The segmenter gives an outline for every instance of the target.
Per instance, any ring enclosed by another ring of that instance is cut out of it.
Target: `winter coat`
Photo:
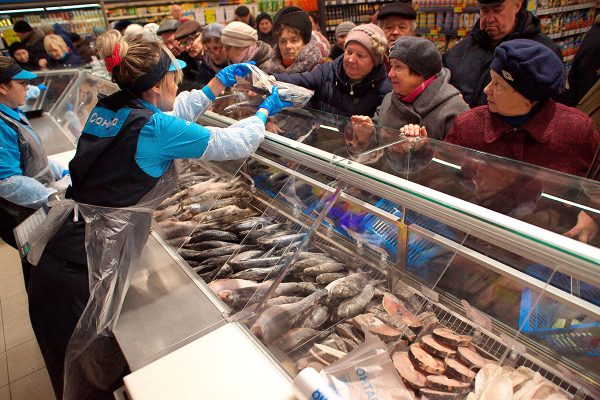
[[[381,105],[377,110],[374,120],[378,126],[391,128],[397,130],[407,124],[416,124],[426,127],[429,137],[440,140],[446,136],[452,127],[456,117],[469,109],[467,105],[456,88],[450,84],[450,73],[445,67],[437,74],[436,78],[417,98],[413,103],[403,103],[394,92],[386,95]]]
[[[76,54],[72,51],[69,50],[65,55],[64,59],[60,60],[56,60],[51,57],[47,57],[48,63],[47,65],[48,69],[75,68],[84,65],[83,60]]]
[[[45,36],[43,31],[38,28],[34,28],[30,35],[24,42],[24,44],[30,55],[30,59],[34,60],[36,65],[40,59],[48,58],[43,42]]]
[[[273,47],[277,44],[277,40],[274,35],[273,31],[271,31],[267,34],[264,33],[260,31],[258,31],[258,40],[268,44],[269,46]]]
[[[259,40],[256,42],[257,48],[255,53],[253,57],[248,61],[255,61],[257,66],[262,70],[267,71],[271,69],[272,62],[271,60],[273,56],[273,49],[266,43]]]
[[[557,103],[552,100],[546,100],[539,110],[521,127],[514,128],[497,114],[491,112],[487,105],[475,108],[460,115],[456,118],[452,129],[445,139],[446,142],[551,169],[578,176],[586,176],[600,142],[600,134],[594,130],[591,119],[579,110]]]
[[[323,58],[315,39],[311,39],[309,43],[302,47],[295,59],[292,65],[287,68],[283,66],[281,53],[277,44],[274,48],[274,50],[271,69],[265,72],[276,74],[281,73],[285,73],[289,74],[294,73],[299,73],[311,71],[314,67],[323,62]]]
[[[571,69],[569,73],[569,88],[567,96],[568,97],[567,104],[575,107],[579,102],[600,78],[600,15],[598,15],[593,26],[587,33],[575,55]]]
[[[275,74],[277,80],[290,83],[310,89],[315,91],[309,107],[325,112],[348,117],[354,115],[373,115],[387,93],[391,92],[392,88],[383,64],[374,67],[370,74],[358,83],[351,84],[343,68],[343,57],[340,57],[333,62],[319,65],[311,71],[298,74]]]
[[[85,63],[88,63],[92,61],[92,58],[93,50],[91,49],[90,42],[84,39],[80,39],[79,41],[75,42],[74,42],[77,52],[77,53]]]
[[[208,83],[211,79],[215,77],[216,73],[218,72],[227,65],[227,61],[222,65],[217,65],[212,62],[208,53],[205,53],[202,57],[202,59],[197,62],[197,73],[195,79],[195,83],[202,86]]]
[[[475,25],[471,31],[469,37],[465,38],[459,42],[443,56],[444,64],[451,72],[451,83],[462,93],[466,102],[472,107],[483,105],[487,103],[487,97],[482,91],[490,83],[490,65],[494,55],[495,47],[502,42],[514,39],[530,39],[545,45],[555,52],[562,59],[562,54],[554,41],[540,32],[540,20],[527,11],[521,8],[516,17],[517,19],[514,31],[499,42],[494,43],[486,32],[480,28],[479,21]]]

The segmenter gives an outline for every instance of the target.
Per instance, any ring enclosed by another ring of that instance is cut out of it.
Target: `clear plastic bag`
[[[27,176],[16,175],[5,179],[0,180],[0,197],[10,202],[24,207],[33,208],[38,208],[47,203],[49,196],[57,191],[54,189],[45,187],[44,185],[35,179]]]
[[[273,85],[278,88],[280,97],[284,100],[292,103],[294,107],[302,108],[302,107],[306,106],[314,94],[314,91],[307,89],[303,87],[284,82],[276,81],[275,78],[269,75],[256,66],[251,64],[247,64],[251,71],[249,79],[251,84],[253,86],[271,93]]]

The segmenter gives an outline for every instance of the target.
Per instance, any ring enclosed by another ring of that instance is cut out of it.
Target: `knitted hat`
[[[194,20],[190,20],[181,24],[175,32],[174,37],[175,39],[180,40],[195,33],[202,32],[202,26],[198,21]]]
[[[305,43],[310,43],[312,32],[312,24],[306,12],[295,6],[283,7],[276,15],[274,23],[274,32],[279,32],[282,24],[298,29]]]
[[[250,11],[248,7],[243,5],[242,5],[240,6],[239,6],[235,9],[234,14],[240,17],[242,17],[246,16],[250,14]]]
[[[14,32],[21,33],[33,32],[33,28],[29,25],[29,23],[23,20],[20,20],[15,23],[13,27]]]
[[[412,5],[408,2],[397,1],[390,3],[386,4],[381,7],[377,15],[377,20],[380,21],[388,17],[393,16],[400,16],[407,19],[412,20],[416,20],[417,17],[416,12]]]
[[[348,46],[349,42],[354,41],[358,42],[368,50],[372,57],[376,66],[383,62],[387,46],[387,41],[383,30],[377,25],[369,23],[360,25],[352,29],[348,34],[346,38],[344,48]]]
[[[533,101],[559,97],[564,87],[565,81],[565,70],[562,61],[554,52],[544,45],[528,39],[516,39],[504,42],[496,48],[490,68],[501,76],[511,86],[524,97]]]
[[[165,19],[167,20],[163,20],[159,26],[159,28],[156,33],[160,35],[164,33],[174,32],[178,29],[181,24],[182,23],[177,20],[173,19]]]
[[[346,35],[354,28],[357,26],[352,22],[350,21],[344,21],[337,26],[335,30],[335,38],[337,39],[339,36]]]
[[[492,7],[502,4],[505,0],[478,0],[478,2],[479,6],[483,6]]]
[[[213,23],[209,24],[204,27],[203,36],[203,40],[207,39],[212,37],[220,39],[221,38],[224,27],[222,24],[216,23]]]
[[[130,20],[118,20],[114,25],[114,29],[119,31],[123,33],[128,26],[134,23]]]
[[[15,42],[11,44],[9,48],[9,53],[11,57],[13,57],[17,50],[21,50],[22,49],[27,50],[25,44],[22,42]]]
[[[257,31],[250,26],[242,22],[237,21],[233,21],[226,26],[223,30],[221,40],[224,46],[243,47],[247,47],[253,45],[258,39]]]
[[[256,23],[257,27],[258,25],[263,19],[267,19],[272,25],[273,21],[271,17],[268,13],[264,12],[261,12],[256,18]]]
[[[389,57],[390,59],[394,58],[399,60],[406,64],[415,72],[427,79],[441,71],[442,67],[442,57],[434,44],[430,40],[420,37],[403,36],[398,38],[390,50]]]

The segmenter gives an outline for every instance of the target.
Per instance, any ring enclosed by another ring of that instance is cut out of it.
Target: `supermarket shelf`
[[[556,39],[565,37],[579,34],[584,33],[590,30],[591,26],[583,28],[582,28],[551,34],[547,35],[552,39]]]
[[[574,53],[573,55],[565,56],[563,58],[563,62],[568,62],[573,61],[573,60],[575,56]]]
[[[110,17],[107,18],[108,21],[123,20],[128,19],[147,18],[157,16],[166,16],[170,14],[170,12],[162,12],[160,13],[136,14],[137,15],[126,15],[122,16]]]
[[[456,36],[461,37],[468,36],[470,30],[466,29],[462,29],[457,31],[447,31],[439,29],[429,29],[417,28],[415,33],[421,35],[439,35]]]
[[[551,8],[545,8],[539,9],[534,12],[536,16],[552,14],[565,12],[578,10],[591,8],[595,6],[594,1],[589,3],[572,5],[568,6],[557,7]]]
[[[417,13],[438,12],[446,12],[467,13],[475,13],[479,12],[479,7],[472,6],[466,7],[459,7],[446,6],[442,7],[422,7],[416,8]]]
[[[375,3],[388,3],[391,1],[370,0],[326,0],[325,3],[326,6],[348,5],[358,4]]]

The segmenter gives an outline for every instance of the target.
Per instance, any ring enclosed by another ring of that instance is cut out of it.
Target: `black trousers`
[[[16,242],[13,231],[20,223],[21,221],[12,214],[5,210],[2,206],[2,202],[0,202],[0,237],[5,243],[18,250]],[[26,291],[28,287],[28,283],[32,266],[26,259],[21,259],[23,273]]]
[[[85,308],[89,295],[87,266],[70,262],[46,250],[37,266],[33,268],[29,284],[29,307],[31,323],[42,353],[57,398],[62,400],[65,368],[65,356],[68,343]],[[77,398],[99,400],[114,399],[112,392],[121,384],[120,377],[124,376],[127,366],[114,338],[103,337],[100,343],[94,343],[94,349],[102,348],[102,352],[92,351],[93,355],[82,361],[82,367],[78,374],[77,379],[85,382],[85,393]],[[110,374],[114,383],[102,388],[96,382],[106,383],[106,374]],[[97,358],[98,353],[111,355],[100,359]]]

